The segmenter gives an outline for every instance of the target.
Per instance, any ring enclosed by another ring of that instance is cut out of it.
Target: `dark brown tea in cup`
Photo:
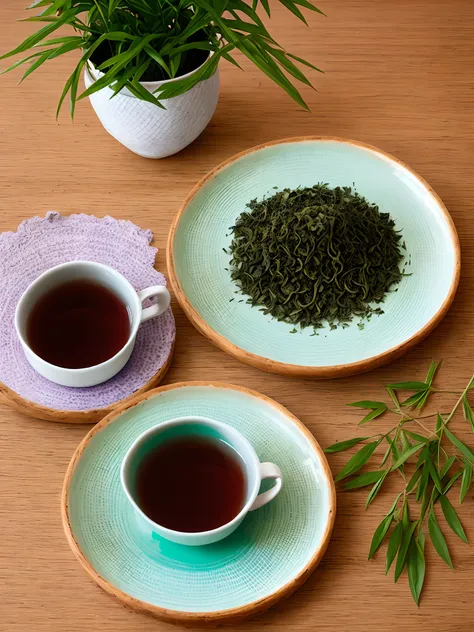
[[[90,280],[74,280],[55,287],[40,298],[31,311],[27,323],[27,341],[32,350],[45,361],[60,367],[76,369],[94,366],[110,359],[126,344],[130,335],[130,320],[127,308],[119,298],[110,290]]]
[[[231,521],[241,510],[245,502],[245,480],[242,463],[238,454],[229,446],[221,441],[205,438],[188,436],[171,439],[151,450],[144,458],[138,469],[136,479],[136,500],[146,515],[161,526],[181,532],[199,532],[215,529]]]

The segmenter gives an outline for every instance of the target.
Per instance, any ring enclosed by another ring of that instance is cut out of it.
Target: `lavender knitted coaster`
[[[167,285],[164,276],[153,268],[157,249],[150,246],[153,233],[141,229],[131,222],[107,217],[103,218],[82,214],[64,216],[50,211],[44,218],[34,217],[23,222],[15,232],[0,233],[0,381],[26,400],[57,410],[83,411],[108,407],[131,395],[149,381],[164,365],[172,352],[175,335],[175,325],[171,308],[161,316],[145,323],[140,327],[131,359],[120,373],[103,384],[87,388],[73,388],[56,385],[39,375],[27,362],[14,329],[14,315],[16,306],[24,290],[41,274],[53,266],[72,260],[89,260],[109,265],[125,276],[136,290],[153,285]]]

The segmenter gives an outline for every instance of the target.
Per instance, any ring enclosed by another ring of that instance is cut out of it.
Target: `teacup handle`
[[[142,309],[141,318],[141,323],[160,315],[166,311],[170,304],[170,292],[163,286],[152,286],[136,292],[141,303],[147,298],[156,297],[157,299],[157,303],[149,307]]]
[[[260,476],[261,480],[270,479],[276,479],[276,484],[271,489],[258,495],[253,504],[250,508],[249,511],[255,510],[263,506],[275,498],[282,488],[282,474],[280,468],[276,465],[270,462],[260,463]]]

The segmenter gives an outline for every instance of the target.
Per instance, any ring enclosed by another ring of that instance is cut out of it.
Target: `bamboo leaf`
[[[427,376],[425,381],[426,383],[427,384],[431,386],[434,378],[437,371],[441,365],[441,362],[436,362],[432,361],[429,368]]]
[[[322,70],[309,62],[301,58],[290,53],[287,53],[287,56],[312,69],[318,72],[323,73],[323,70]]]
[[[449,500],[445,495],[440,495],[439,500],[443,513],[447,523],[453,532],[462,540],[467,544],[468,540],[458,516],[454,508]]]
[[[461,484],[460,499],[460,504],[462,504],[471,486],[472,480],[473,468],[470,462],[464,459],[464,467],[463,476]]]
[[[393,503],[389,513],[393,513],[395,510],[399,500],[402,495],[402,493],[399,493],[396,497]]]
[[[436,434],[439,436],[440,431],[443,427],[444,426],[444,422],[439,412],[437,415],[436,430]]]
[[[474,464],[474,453],[463,443],[454,435],[451,432],[445,425],[444,427],[444,432],[446,436],[451,442],[466,458],[471,464]]]
[[[307,0],[293,0],[294,4],[297,4],[304,7],[308,9],[316,12],[324,16],[326,15],[319,9],[310,2]]]
[[[408,430],[404,430],[404,433],[414,440],[423,443],[429,443],[429,439],[428,438],[414,432]]]
[[[360,426],[365,424],[374,419],[380,416],[386,412],[386,408],[380,408],[382,409],[377,409],[373,410],[366,415],[359,423],[358,425]]]
[[[450,489],[462,474],[462,470],[459,470],[450,480],[445,486],[443,492],[444,495],[446,495]]]
[[[401,454],[399,458],[392,467],[391,470],[393,471],[397,469],[419,450],[426,444],[423,443],[417,443],[409,448]]]
[[[403,407],[417,408],[421,408],[424,404],[423,403],[430,391],[419,391],[402,402],[401,405]]]
[[[355,445],[366,440],[371,438],[367,436],[365,437],[358,437],[344,441],[336,443],[323,450],[327,454],[335,453],[349,449]]]
[[[375,470],[377,471],[366,472],[356,477],[347,483],[344,488],[347,490],[360,488],[377,482],[386,474],[387,470]]]
[[[425,543],[422,531],[411,543],[408,553],[407,562],[407,570],[410,589],[414,600],[417,605],[419,604],[420,595],[422,590],[425,576],[425,566],[424,545]]]
[[[393,514],[391,513],[382,520],[375,532],[372,540],[368,557],[369,561],[373,557],[376,552],[381,545],[390,527],[390,525],[393,519]]]
[[[431,478],[436,488],[439,492],[441,495],[443,492],[443,486],[442,486],[440,478],[435,465],[432,459],[431,458],[426,462],[428,462],[428,466]]]
[[[440,478],[443,479],[445,475],[449,472],[449,470],[455,462],[456,458],[453,454],[452,456],[448,458],[443,467],[440,473]]]
[[[388,544],[386,559],[386,565],[385,574],[387,574],[399,549],[402,539],[403,531],[402,522],[398,521],[390,537]]]
[[[414,489],[420,478],[422,473],[422,469],[418,468],[414,473],[410,479],[410,480],[406,488],[406,492],[409,493]]]
[[[385,479],[389,472],[389,470],[384,470],[383,476],[377,481],[370,492],[366,501],[365,509],[369,508],[368,507],[372,502],[375,498],[379,491]]]
[[[470,423],[471,429],[474,433],[474,415],[468,399],[467,394],[464,394],[463,399],[463,406],[464,418]]]
[[[372,455],[379,442],[375,441],[365,445],[355,454],[353,456],[343,468],[340,473],[336,477],[335,481],[339,481],[349,476],[357,471],[366,464]]]
[[[446,542],[446,541],[437,521],[434,511],[431,509],[428,520],[428,528],[430,537],[434,547],[441,559],[452,569],[454,569]]]
[[[401,545],[399,549],[395,566],[395,577],[394,575],[395,582],[397,582],[405,566],[408,552],[413,535],[415,529],[419,521],[413,521],[406,530],[404,528]]]
[[[417,490],[416,497],[416,501],[419,502],[426,491],[429,479],[429,469],[428,464],[429,463],[425,462],[422,468],[422,472],[421,476]]]
[[[362,408],[373,409],[382,409],[387,410],[387,406],[384,402],[380,402],[368,400],[361,400],[363,401],[354,402],[347,405],[349,406]]]
[[[401,382],[387,385],[394,390],[404,390],[423,391],[430,387],[425,382],[413,381],[408,381],[406,382]]]

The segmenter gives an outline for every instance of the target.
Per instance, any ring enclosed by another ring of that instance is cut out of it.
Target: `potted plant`
[[[208,124],[217,106],[219,86],[218,64],[221,58],[239,66],[231,54],[236,48],[283,89],[302,107],[307,108],[302,97],[287,75],[307,85],[312,85],[296,63],[319,70],[310,63],[286,52],[271,36],[257,12],[261,8],[270,16],[269,0],[125,0],[38,0],[30,8],[41,9],[39,15],[25,19],[45,24],[16,48],[0,56],[1,60],[28,51],[27,55],[2,72],[7,72],[24,64],[29,64],[23,79],[49,60],[73,51],[79,52],[77,65],[67,80],[59,100],[57,114],[69,93],[72,118],[77,101],[89,96],[93,107],[106,130],[121,143],[137,154],[151,158],[161,158],[178,152],[194,140]],[[322,13],[308,0],[278,0],[296,17],[305,22],[301,7]],[[49,37],[63,26],[72,27],[72,33]],[[79,94],[79,79],[84,70],[86,90]]]

